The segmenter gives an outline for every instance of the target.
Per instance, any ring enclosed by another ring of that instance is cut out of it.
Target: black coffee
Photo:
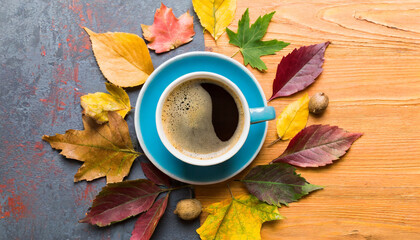
[[[166,136],[173,146],[181,152],[194,158],[201,159],[210,159],[221,155],[227,152],[237,143],[243,128],[244,123],[242,106],[238,98],[228,86],[213,80],[203,79],[195,79],[182,83],[170,92],[164,103],[162,111],[162,125]]]
[[[218,85],[211,83],[201,83],[201,86],[207,91],[210,96],[212,104],[212,122],[215,133],[221,141],[228,141],[234,134],[237,128],[239,119],[239,111],[235,100],[229,92],[222,87]]]

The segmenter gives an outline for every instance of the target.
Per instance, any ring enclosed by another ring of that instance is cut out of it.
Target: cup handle
[[[249,109],[250,113],[250,118],[251,124],[257,123],[265,121],[272,120],[276,118],[276,115],[274,107],[270,106],[264,106],[266,107],[252,108]]]

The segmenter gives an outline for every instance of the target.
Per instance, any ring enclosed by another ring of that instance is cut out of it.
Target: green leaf
[[[296,201],[313,191],[322,189],[322,187],[308,183],[305,179],[295,172],[295,168],[288,164],[280,163],[281,164],[277,164],[262,165],[254,167],[242,180],[251,194],[252,194],[262,201],[264,201],[269,204],[275,205],[279,207],[283,204],[287,206],[288,203]]]
[[[226,31],[230,39],[229,43],[237,46],[241,49],[238,50],[242,53],[244,60],[244,65],[250,64],[254,68],[256,68],[260,71],[266,70],[267,68],[264,62],[260,58],[261,56],[274,54],[278,51],[282,49],[290,44],[285,42],[276,40],[264,41],[261,40],[266,33],[269,23],[276,12],[272,12],[261,17],[261,16],[249,27],[250,22],[249,13],[248,9],[247,9],[238,23],[238,29],[236,34],[231,30],[227,28]]]

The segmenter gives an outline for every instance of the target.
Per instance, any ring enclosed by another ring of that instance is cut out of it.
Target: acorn
[[[196,199],[183,199],[185,200],[180,200],[177,204],[175,209],[174,214],[177,214],[181,219],[186,220],[192,220],[198,217],[201,213],[202,209],[202,205],[200,201]]]
[[[317,115],[323,113],[327,107],[329,103],[329,99],[327,95],[322,92],[318,92],[320,93],[317,93],[310,98],[308,108],[309,106],[309,112],[310,112]]]

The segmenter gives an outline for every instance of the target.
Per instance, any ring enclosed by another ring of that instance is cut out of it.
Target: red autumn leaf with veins
[[[278,65],[276,76],[273,82],[273,94],[269,100],[270,101],[276,98],[281,97],[288,96],[304,89],[308,86],[312,84],[321,73],[323,71],[322,66],[324,62],[324,54],[326,49],[330,42],[315,44],[317,45],[304,46],[298,49],[294,49],[291,53],[284,57]]]
[[[156,201],[150,209],[144,214],[139,217],[135,224],[130,240],[149,240],[152,235],[160,219],[164,213],[166,209],[169,196],[169,192],[165,197],[160,199]]]
[[[356,140],[364,134],[360,133],[350,133],[336,126],[322,125],[312,125],[307,127],[298,133],[290,142],[284,153],[271,162],[283,162],[300,167],[318,167],[333,163],[333,161],[338,159],[342,156],[346,154],[347,151]]]
[[[152,164],[148,162],[141,162],[141,165],[143,172],[148,179],[155,183],[155,184],[164,186],[169,187],[171,186],[169,177],[163,173]]]
[[[171,8],[167,8],[162,2],[160,9],[157,9],[154,18],[154,23],[151,25],[141,25],[143,31],[143,35],[146,40],[149,41],[148,47],[153,50],[157,53],[167,52],[184,44],[190,42],[195,34],[193,27],[193,18],[188,11],[179,17],[179,19],[175,17],[173,13]]]
[[[93,225],[97,225],[101,227],[109,225],[114,222],[118,222],[148,210],[152,205],[157,196],[163,191],[150,181],[143,179],[107,184],[96,197],[93,202],[92,207],[85,217],[78,222],[89,223]]]

